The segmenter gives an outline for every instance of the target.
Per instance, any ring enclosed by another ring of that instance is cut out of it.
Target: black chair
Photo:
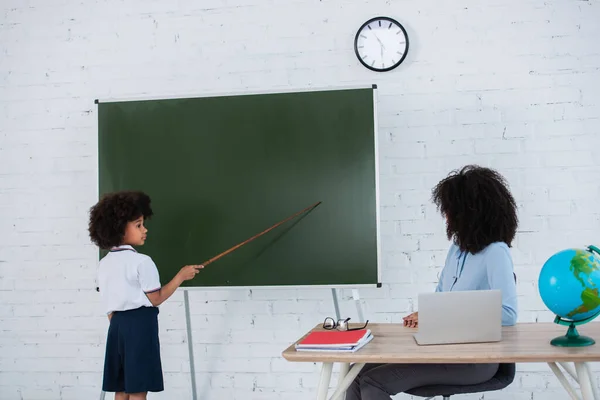
[[[444,400],[449,400],[451,396],[459,394],[473,393],[477,393],[500,390],[505,388],[513,382],[516,371],[516,367],[514,363],[501,363],[497,372],[490,380],[476,385],[433,385],[420,387],[407,391],[406,393],[416,396],[432,399],[437,396],[442,396]]]

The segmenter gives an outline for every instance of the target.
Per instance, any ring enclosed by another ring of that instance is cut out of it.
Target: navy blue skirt
[[[103,392],[114,392],[137,393],[144,392],[159,392],[164,390],[163,376],[161,363],[158,324],[158,307],[142,307],[131,310],[114,312],[110,322],[107,338],[103,382]]]

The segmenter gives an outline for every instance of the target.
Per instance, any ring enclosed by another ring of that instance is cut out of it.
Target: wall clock
[[[356,34],[354,42],[354,47],[356,56],[365,67],[371,70],[379,72],[389,71],[395,68],[403,62],[407,54],[409,46],[409,42],[407,32],[401,24],[392,18],[386,17],[375,17],[365,22],[359,29]]]

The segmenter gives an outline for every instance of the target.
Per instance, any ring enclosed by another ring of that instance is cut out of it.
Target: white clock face
[[[408,48],[408,37],[404,28],[396,21],[387,17],[377,17],[366,22],[357,32],[354,45],[356,55],[364,66],[375,71],[388,71],[396,67],[403,61],[407,54]]]

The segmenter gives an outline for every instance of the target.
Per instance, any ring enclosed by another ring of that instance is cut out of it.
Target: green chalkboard
[[[98,102],[99,194],[120,190],[143,190],[151,196],[154,215],[147,224],[149,232],[145,246],[139,250],[153,258],[159,269],[162,284],[166,284],[185,264],[199,264],[266,229],[318,201],[322,202],[318,207],[286,223],[209,265],[194,279],[183,284],[189,287],[231,287],[377,284],[379,280],[378,225],[377,221],[376,89],[369,88],[170,99]]]

